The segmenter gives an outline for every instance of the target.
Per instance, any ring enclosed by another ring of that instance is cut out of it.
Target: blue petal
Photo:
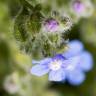
[[[80,41],[76,40],[74,40],[68,43],[68,47],[69,49],[62,55],[67,58],[70,57],[74,56],[81,52],[83,49],[83,45]]]
[[[93,65],[93,60],[92,56],[88,51],[87,53],[86,51],[81,54],[81,59],[79,64],[78,67],[85,71],[88,71],[92,69]]]
[[[64,81],[65,79],[65,73],[63,69],[62,69],[55,71],[51,71],[49,74],[49,80],[52,81]]]
[[[32,59],[32,64],[39,64],[40,62],[41,61],[33,60]]]
[[[50,62],[51,58],[44,58],[44,59],[37,61],[39,60],[32,60],[32,64],[45,64],[49,62]]]
[[[80,56],[76,56],[72,57],[68,59],[63,61],[63,65],[62,66],[66,71],[70,71],[75,69],[78,65],[80,62]]]
[[[33,66],[31,70],[30,69],[31,74],[38,76],[40,76],[44,75],[49,72],[49,68],[47,66],[38,64],[38,65]]]
[[[63,55],[62,54],[58,54],[54,56],[53,59],[64,60],[65,59]]]
[[[73,70],[75,71],[71,71],[67,73],[67,78],[68,82],[72,85],[78,85],[82,84],[85,79],[85,75],[82,71],[78,70]]]

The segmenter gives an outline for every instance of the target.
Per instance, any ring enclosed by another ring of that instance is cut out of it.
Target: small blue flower
[[[49,80],[52,81],[63,81],[67,80],[70,84],[75,85],[80,85],[85,79],[85,73],[83,72],[86,72],[92,69],[93,64],[93,60],[91,54],[89,52],[85,51],[84,51],[82,43],[79,41],[76,40],[72,41],[68,44],[69,50],[62,54],[59,54],[51,58],[46,58],[42,60],[38,61],[33,60],[32,62],[33,64],[37,64],[38,65],[34,65],[31,70],[31,73],[37,76],[41,76],[47,74],[45,73],[49,73]]]
[[[61,81],[65,79],[65,73],[63,69],[63,65],[65,58],[60,54],[58,55],[54,56],[56,57],[50,58],[46,58],[40,61],[33,61],[33,64],[38,64],[36,65],[33,67],[32,66],[31,73],[37,76],[41,76],[49,72],[49,80],[52,81]]]

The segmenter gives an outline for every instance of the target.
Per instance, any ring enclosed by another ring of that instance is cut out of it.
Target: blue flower
[[[31,73],[37,76],[41,76],[46,74],[49,73],[49,80],[52,81],[63,81],[67,80],[70,84],[75,85],[80,85],[85,79],[85,73],[83,72],[86,72],[92,69],[93,64],[93,60],[91,54],[88,52],[84,50],[83,45],[80,41],[74,40],[75,41],[71,41],[68,45],[69,49],[64,53],[62,54],[58,54],[55,56],[51,58],[46,58],[42,60],[38,61],[33,60],[32,62],[33,64],[37,64],[38,65],[34,65],[31,70]]]
[[[33,64],[38,64],[36,65],[33,67],[32,66],[31,73],[37,76],[41,76],[49,72],[49,80],[52,81],[61,81],[65,79],[65,74],[63,69],[63,65],[65,58],[60,54],[57,55],[52,58],[46,58],[40,61],[33,61]]]

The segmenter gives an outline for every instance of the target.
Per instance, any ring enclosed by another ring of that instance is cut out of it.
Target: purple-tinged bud
[[[74,14],[78,17],[87,17],[91,16],[94,10],[94,8],[92,2],[89,0],[83,0],[85,1],[81,0],[73,0],[75,1],[71,2],[71,6],[70,9],[72,12]]]
[[[72,27],[72,23],[71,19],[67,16],[63,16],[63,17],[56,19],[54,19],[50,18],[44,21],[43,21],[42,25],[41,32],[47,33],[51,34],[49,33],[54,34],[63,33],[70,29]]]
[[[59,27],[59,22],[57,20],[53,19],[48,19],[44,21],[43,26],[44,24],[43,30],[47,32],[57,32]]]
[[[80,13],[84,11],[85,7],[83,3],[79,1],[78,1],[74,3],[73,8],[77,13]]]

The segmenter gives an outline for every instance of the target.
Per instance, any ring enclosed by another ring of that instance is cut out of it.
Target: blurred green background
[[[14,20],[16,17],[16,15],[20,9],[21,5],[20,6],[19,0],[0,0],[0,96],[96,96],[96,0],[91,0],[94,6],[94,12],[91,17],[87,18],[81,18],[72,28],[68,33],[66,33],[67,38],[70,38],[70,40],[76,39],[81,40],[84,44],[85,48],[90,52],[92,53],[94,61],[94,67],[91,71],[87,73],[87,77],[83,84],[79,86],[72,86],[68,84],[56,83],[48,82],[47,77],[47,76],[40,77],[40,78],[33,76],[29,73],[29,71],[32,65],[31,62],[31,57],[23,52],[22,53],[19,49],[19,47],[15,40],[13,35],[14,27]],[[59,3],[63,0],[57,0],[59,5]],[[63,6],[64,6],[67,4],[66,0],[63,1],[66,2]],[[36,0],[39,2],[40,2],[40,0]],[[70,2],[70,0],[67,1]],[[33,0],[28,0],[31,1]]]

